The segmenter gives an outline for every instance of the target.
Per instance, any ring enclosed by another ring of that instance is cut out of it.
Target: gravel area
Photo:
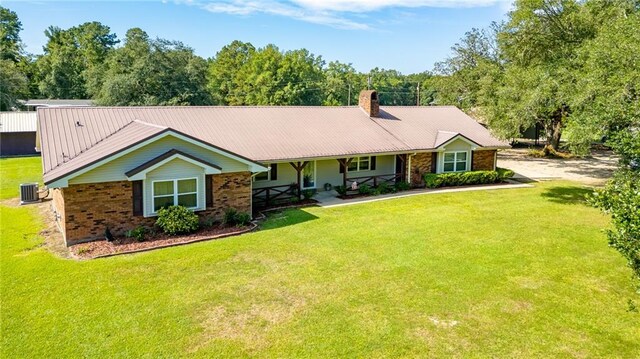
[[[617,163],[618,159],[611,150],[593,150],[591,156],[581,158],[563,159],[541,158],[536,158],[529,156],[527,148],[515,148],[498,152],[498,167],[508,168],[514,171],[516,174],[515,178],[536,180],[553,179],[564,179],[576,181],[590,185],[603,185],[612,175]]]

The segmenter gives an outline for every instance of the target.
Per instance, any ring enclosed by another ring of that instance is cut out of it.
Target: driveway
[[[539,158],[529,157],[527,148],[517,148],[498,152],[498,167],[508,168],[513,170],[516,174],[515,178],[527,178],[535,180],[548,179],[564,179],[576,181],[591,185],[602,185],[611,177],[614,170],[615,170],[618,159],[611,151],[599,150],[593,151],[590,157],[570,159],[555,159]]]

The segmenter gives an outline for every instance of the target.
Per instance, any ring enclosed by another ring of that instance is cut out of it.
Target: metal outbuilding
[[[8,156],[31,155],[39,154],[36,149],[37,117],[36,112],[0,112],[0,157]]]

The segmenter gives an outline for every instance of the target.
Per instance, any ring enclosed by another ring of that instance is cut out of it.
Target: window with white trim
[[[153,182],[153,213],[157,212],[159,209],[173,205],[180,205],[192,209],[196,209],[198,206],[198,182],[197,178],[189,178],[185,179],[181,179],[156,181]]]
[[[355,157],[351,162],[348,167],[348,172],[350,172],[365,171],[370,170],[371,159],[370,155],[366,157]]]
[[[467,171],[467,164],[468,152],[464,151],[457,152],[444,152],[443,168],[443,172],[458,172]]]

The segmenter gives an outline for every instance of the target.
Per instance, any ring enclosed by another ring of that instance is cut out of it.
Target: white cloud
[[[285,1],[267,0],[227,0],[193,1],[188,0],[187,3],[197,5],[208,11],[216,13],[224,13],[239,16],[245,16],[253,14],[266,14],[287,17],[302,21],[343,29],[358,30],[367,30],[372,28],[363,21],[361,16],[356,15],[385,9],[393,7],[400,8],[441,7],[455,8],[460,7],[478,7],[489,6],[504,2],[509,0],[289,0]],[[351,19],[350,16],[357,19]]]
[[[447,8],[466,7],[477,7],[494,5],[501,0],[290,0],[293,2],[306,8],[329,11],[350,12],[365,12],[374,11],[390,7],[403,7],[408,8],[431,7],[443,7]]]

